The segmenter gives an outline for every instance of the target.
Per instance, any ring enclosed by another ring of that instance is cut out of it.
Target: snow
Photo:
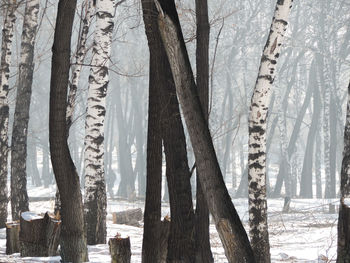
[[[41,219],[44,217],[42,216],[41,216],[35,213],[36,212],[29,211],[27,212],[25,212],[21,213],[21,216],[24,220],[29,221],[37,219]]]
[[[268,214],[269,232],[272,262],[302,262],[306,263],[327,262],[335,262],[336,258],[337,228],[337,222],[338,214],[329,214],[328,210],[330,202],[338,207],[339,199],[328,200],[314,199],[293,199],[290,205],[290,213],[286,214],[281,212],[283,207],[283,198],[277,199],[268,199]],[[115,200],[108,200],[107,215],[107,223],[108,239],[115,236],[118,233],[124,236],[130,236],[132,255],[131,263],[137,263],[141,262],[141,255],[143,228],[116,224],[112,224],[112,212],[135,208],[140,208],[144,209],[144,203],[140,201],[134,202]],[[59,263],[60,256],[52,257],[31,257],[21,258],[19,254],[5,255],[6,245],[6,233],[5,229],[0,229],[0,262],[14,262],[23,263],[42,262]],[[97,263],[105,263],[110,262],[110,258],[108,244],[89,246],[89,256],[90,262]],[[215,225],[211,224],[210,228],[211,244],[215,262],[223,263],[227,262],[218,234],[215,229]],[[247,231],[248,231],[248,199],[233,199],[234,204],[240,216]],[[54,200],[49,201],[30,202],[30,208],[33,213],[39,214],[54,210]],[[169,215],[170,208],[168,203],[162,203],[162,216]],[[35,197],[45,196],[45,191],[41,191],[39,187],[37,190],[31,189],[30,193],[36,193]],[[32,213],[22,213],[29,217]]]

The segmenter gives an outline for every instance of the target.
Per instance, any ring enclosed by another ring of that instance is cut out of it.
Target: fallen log
[[[8,255],[19,252],[19,239],[20,223],[17,221],[13,222],[6,223],[6,254]]]
[[[59,242],[60,230],[60,225],[61,221],[56,219],[54,216],[50,216],[47,212],[44,216],[41,216],[31,212],[25,212],[21,214],[20,221],[19,244],[20,249],[20,253],[22,257],[42,257],[53,256],[57,255],[57,250]]]
[[[115,212],[111,215],[113,215],[113,223],[116,224],[125,224],[135,226],[140,226],[138,222],[139,221],[143,219],[143,215],[141,207],[136,209],[132,209],[119,212]]]
[[[111,257],[111,262],[114,263],[130,263],[131,259],[131,252],[130,239],[129,237],[125,238],[121,238],[117,233],[117,236],[113,238],[110,238],[108,243],[109,245],[109,249]]]

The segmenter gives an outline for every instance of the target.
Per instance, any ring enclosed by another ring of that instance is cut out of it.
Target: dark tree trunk
[[[158,87],[161,92],[161,103],[162,134],[164,144],[164,148],[166,160],[166,175],[168,184],[170,205],[171,216],[168,249],[167,262],[194,262],[195,254],[195,246],[193,238],[194,224],[194,214],[193,209],[189,167],[187,158],[186,141],[181,119],[178,102],[176,95],[175,85],[172,78],[171,71],[164,48],[162,47],[159,32],[158,34],[158,40],[161,47],[158,51],[154,50],[154,52],[158,52],[159,59],[162,61],[162,65],[157,72],[161,80]]]
[[[61,256],[63,261],[67,262],[71,261],[77,263],[88,261],[85,231],[84,230],[83,206],[79,180],[74,164],[71,158],[67,142],[66,113],[66,106],[70,61],[70,44],[72,32],[72,27],[76,5],[76,0],[60,0],[58,4],[55,33],[54,37],[51,75],[50,90],[49,138],[50,144],[51,159],[56,180],[61,197],[61,216],[62,220],[61,237]]]
[[[15,222],[7,223],[6,224],[6,254],[8,255],[19,252],[19,237],[20,225],[18,221]]]
[[[187,52],[174,2],[170,1],[162,1],[161,8],[157,1],[160,12],[158,18],[159,27],[162,38],[168,57],[176,85],[176,89],[183,112],[196,158],[196,165],[199,172],[201,185],[210,211],[214,218],[218,232],[223,243],[226,255],[230,263],[235,262],[255,262],[253,254],[248,238],[226,188],[217,159],[208,126],[207,126],[205,114],[202,109]]]
[[[26,162],[27,156],[27,140],[29,117],[29,113],[32,90],[32,85],[34,66],[34,45],[37,32],[39,5],[39,0],[26,1],[21,42],[21,62],[19,66],[19,74],[13,127],[11,145],[11,198],[12,220],[18,220],[21,212],[29,210],[28,196],[26,187],[27,185]]]
[[[345,127],[344,136],[344,145],[342,165],[341,174],[341,184],[340,189],[341,195],[339,212],[338,227],[338,236],[337,263],[345,263],[350,262],[350,205],[349,201],[350,193],[350,84],[349,82],[348,91],[348,96]]]
[[[210,28],[208,16],[208,5],[207,0],[195,0],[196,10],[196,38],[197,42],[196,47],[196,63],[197,75],[196,79],[198,92],[203,112],[205,116],[206,122],[208,122],[209,88],[209,34]],[[197,178],[196,204],[195,219],[195,250],[196,262],[201,262],[206,263],[213,262],[213,257],[211,251],[209,239],[209,211],[203,192],[199,177],[199,173],[198,170],[196,174]]]
[[[162,179],[162,154],[161,123],[159,114],[160,110],[159,93],[160,91],[158,87],[159,80],[157,72],[158,68],[161,64],[156,53],[155,55],[153,50],[159,48],[157,39],[147,32],[152,32],[156,27],[156,23],[154,19],[155,9],[153,1],[142,0],[143,18],[150,51],[149,84],[148,128],[147,139],[146,189],[146,197],[144,215],[144,228],[142,248],[142,263],[157,263],[161,262],[162,253],[161,246],[161,201]]]

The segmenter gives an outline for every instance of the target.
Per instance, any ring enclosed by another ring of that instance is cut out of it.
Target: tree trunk
[[[97,0],[96,5],[96,26],[94,38],[93,49],[92,66],[90,70],[86,121],[85,126],[85,178],[85,196],[84,200],[85,218],[87,233],[87,241],[89,245],[102,244],[106,243],[106,237],[107,233],[106,224],[107,205],[104,169],[104,122],[106,110],[106,94],[109,81],[108,68],[111,51],[112,36],[114,25],[114,0]]]
[[[207,0],[195,0],[196,10],[196,67],[197,75],[196,79],[198,92],[201,105],[207,124],[209,115],[208,109],[209,101],[209,34],[210,28],[208,16],[208,5]],[[197,262],[208,263],[213,262],[213,258],[210,246],[209,219],[209,210],[203,192],[199,177],[200,176],[197,169],[196,178],[197,185],[196,198],[195,225],[195,261]]]
[[[75,65],[72,66],[72,74],[71,80],[69,84],[69,92],[68,97],[66,118],[67,120],[67,129],[69,130],[72,124],[73,120],[73,116],[75,108],[77,91],[80,75],[86,55],[87,51],[86,43],[88,36],[89,29],[93,15],[93,10],[94,5],[92,0],[84,0],[82,7],[82,17],[81,21],[82,25],[77,46],[77,50],[75,56]]]
[[[313,198],[312,180],[313,156],[314,144],[316,136],[317,128],[320,116],[321,111],[320,100],[321,100],[318,86],[315,61],[313,61],[310,70],[309,83],[308,88],[313,90],[313,114],[311,124],[309,131],[305,150],[304,159],[301,177],[300,184],[300,197],[307,198]]]
[[[274,81],[277,61],[280,52],[288,22],[289,15],[292,5],[292,0],[285,0],[287,1],[278,0],[276,6],[274,17],[272,21],[269,35],[263,53],[260,65],[258,76],[253,93],[249,117],[249,137],[248,176],[249,208],[249,214],[250,234],[252,247],[257,262],[271,262],[267,218],[266,183],[266,140],[267,118],[268,111],[272,90],[272,85]]]
[[[162,251],[161,214],[161,201],[162,179],[162,150],[161,127],[161,120],[159,115],[160,109],[160,101],[159,103],[160,89],[158,88],[159,78],[157,71],[161,64],[157,55],[153,50],[160,48],[157,40],[150,33],[147,37],[150,52],[149,69],[149,89],[148,122],[147,145],[146,183],[146,195],[144,215],[144,228],[142,248],[142,263],[157,263],[162,262]],[[153,1],[141,0],[142,6],[143,16],[146,34],[153,31],[157,26],[154,16],[155,9]]]
[[[16,2],[10,3],[10,0],[4,14],[4,24],[2,32],[1,54],[0,69],[0,228],[4,228],[7,220],[8,210],[8,192],[7,188],[8,166],[8,154],[9,152],[8,139],[9,105],[8,103],[9,81],[11,58],[11,51],[13,35],[13,28],[16,20],[15,11],[17,6]]]
[[[202,109],[192,71],[175,6],[173,2],[162,2],[162,6],[156,1],[159,12],[158,18],[159,28],[172,71],[176,87],[176,89],[188,129],[195,155],[196,163],[200,176],[200,180],[209,209],[213,216],[221,239],[223,243],[226,255],[230,263],[235,262],[254,262],[254,257],[245,231],[234,207],[223,180],[206,120],[205,114]]]
[[[80,263],[88,261],[85,231],[84,230],[83,206],[79,180],[74,164],[71,158],[67,142],[66,113],[66,104],[70,62],[70,44],[72,32],[72,27],[76,5],[76,0],[59,0],[58,7],[54,40],[52,51],[52,63],[50,87],[50,94],[49,135],[51,158],[53,168],[58,188],[61,195],[61,216],[62,220],[61,237],[61,257],[64,262],[69,262]]]
[[[339,212],[338,227],[338,234],[337,263],[343,263],[350,262],[350,227],[349,229],[350,221],[350,208],[349,204],[350,192],[350,84],[349,82],[348,91],[348,99],[347,104],[346,119],[344,135],[344,145],[342,165],[341,174],[341,184],[340,189],[341,195]]]
[[[27,140],[30,104],[31,100],[34,65],[34,47],[37,31],[39,7],[39,0],[31,0],[26,2],[25,12],[23,22],[23,29],[21,43],[21,62],[19,66],[19,74],[13,127],[11,144],[11,198],[12,220],[18,220],[21,212],[28,211],[29,209],[28,197],[26,188],[27,184],[26,164],[27,154]]]

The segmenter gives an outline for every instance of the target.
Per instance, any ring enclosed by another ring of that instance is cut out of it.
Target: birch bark
[[[287,25],[290,12],[293,0],[278,0],[277,3],[268,38],[263,53],[260,65],[258,76],[252,96],[249,118],[249,132],[248,181],[249,203],[249,217],[251,244],[257,262],[270,262],[270,251],[267,222],[266,180],[266,135],[268,108],[272,91],[272,86],[275,76],[276,66]]]
[[[21,43],[21,49],[18,84],[12,135],[11,156],[11,198],[12,220],[18,220],[21,212],[29,210],[29,204],[26,186],[27,182],[26,168],[27,148],[27,140],[30,104],[31,100],[33,74],[34,68],[34,47],[38,24],[39,0],[31,0],[26,2]]]
[[[106,242],[106,191],[104,171],[104,121],[106,110],[106,94],[109,81],[108,68],[111,50],[112,38],[112,34],[114,26],[113,18],[114,18],[114,0],[96,0],[96,26],[94,38],[92,66],[90,70],[86,121],[85,126],[85,188],[85,196],[84,200],[85,218],[87,230],[87,241],[90,245]]]
[[[89,30],[91,22],[93,15],[93,0],[85,0],[83,6],[83,10],[84,15],[82,19],[82,26],[81,33],[79,39],[75,56],[75,63],[72,67],[72,75],[71,80],[69,84],[69,92],[68,97],[66,118],[67,120],[67,129],[69,130],[72,124],[72,120],[74,112],[76,101],[76,97],[78,86],[79,79],[81,71],[83,65],[87,50],[86,44]]]
[[[10,71],[9,67],[11,62],[11,51],[13,35],[13,28],[16,18],[15,14],[16,6],[16,1],[9,2],[5,12],[4,26],[2,32],[1,54],[0,69],[0,228],[4,228],[7,220],[8,194],[7,187],[8,165],[8,153],[9,149],[8,142],[8,132],[9,110],[8,100],[9,86],[8,80]]]

